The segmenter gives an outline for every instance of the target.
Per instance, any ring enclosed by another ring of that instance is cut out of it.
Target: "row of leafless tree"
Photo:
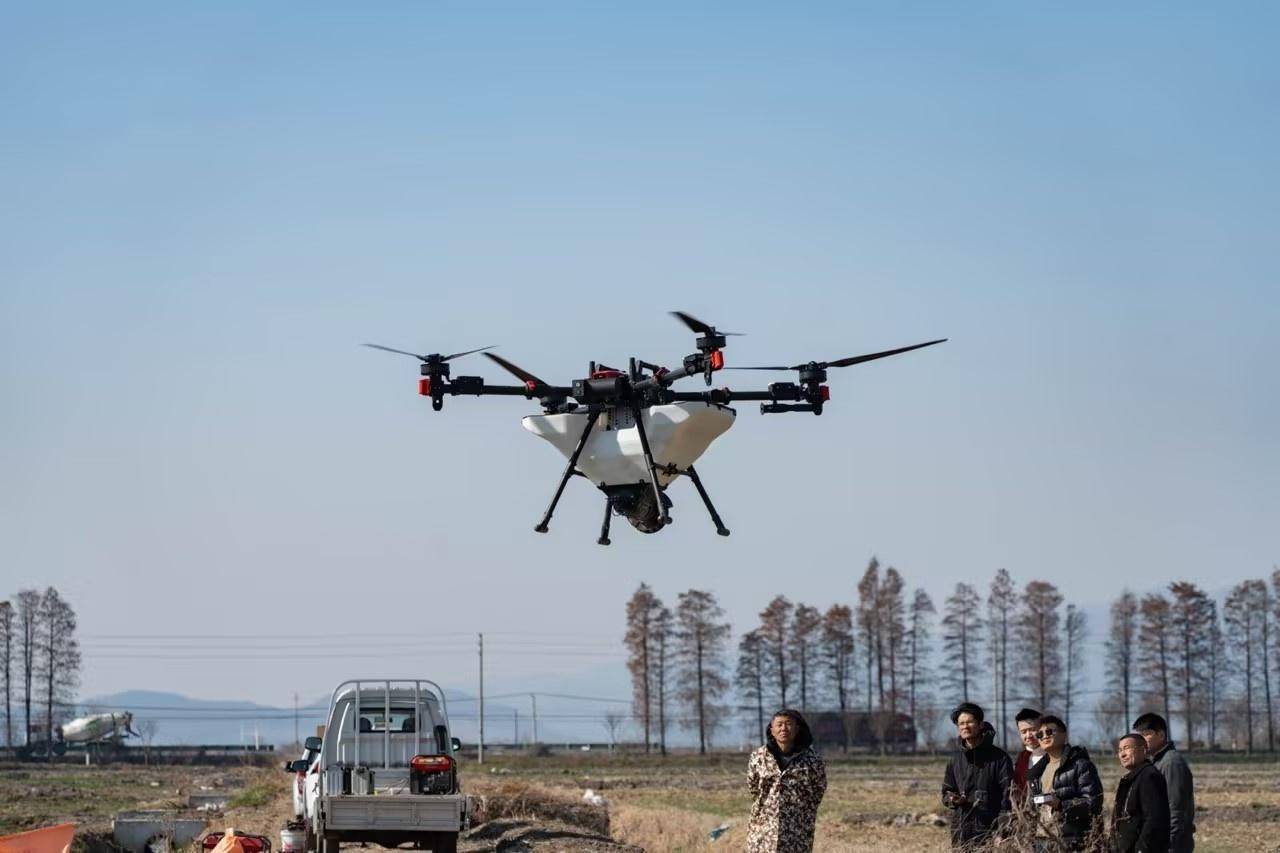
[[[730,680],[736,688],[738,711],[762,732],[767,712],[780,707],[875,714],[879,720],[907,713],[928,741],[946,710],[959,701],[978,700],[992,708],[990,718],[1007,746],[1016,740],[1011,714],[1026,704],[1061,714],[1071,727],[1071,716],[1090,709],[1081,697],[1102,694],[1091,708],[1096,726],[1105,733],[1122,732],[1141,711],[1156,710],[1181,727],[1184,746],[1223,744],[1219,723],[1225,723],[1230,746],[1253,750],[1263,733],[1268,750],[1275,747],[1271,677],[1280,674],[1280,569],[1270,579],[1244,581],[1226,597],[1221,614],[1215,600],[1192,582],[1172,582],[1165,591],[1140,596],[1125,590],[1112,603],[1105,647],[1105,689],[1087,690],[1085,661],[1089,630],[1085,614],[1048,581],[1033,580],[1020,587],[1004,568],[996,572],[984,593],[969,583],[957,584],[938,613],[928,593],[919,587],[909,592],[900,571],[872,559],[858,581],[856,604],[834,604],[825,611],[777,595],[759,614],[759,624],[741,635],[732,680],[725,652],[732,632],[712,593],[694,590],[680,595],[674,616],[644,583],[628,603],[626,636],[637,717],[647,746],[665,750],[668,725],[673,719],[698,730],[701,748],[727,713]],[[935,654],[935,630],[941,642]]]
[[[33,589],[19,591],[12,600],[0,600],[0,665],[4,702],[4,744],[9,750],[19,745],[15,738],[15,705],[21,701],[23,727],[21,743],[29,745],[40,721],[46,743],[53,741],[53,728],[63,709],[70,707],[79,681],[81,658],[76,636],[76,617],[73,609],[52,586],[42,593]]]
[[[1226,721],[1227,745],[1253,751],[1264,734],[1268,751],[1276,747],[1272,676],[1280,677],[1280,569],[1269,580],[1251,579],[1237,584],[1224,599],[1221,615],[1216,601],[1197,585],[1183,581],[1171,583],[1165,592],[1137,596],[1126,590],[1111,604],[1111,626],[1107,637],[1108,693],[1099,703],[1097,715],[1101,719],[1130,719],[1136,704],[1159,710],[1168,720],[1180,719],[1185,746],[1201,743],[1212,748],[1224,743],[1220,723]]]

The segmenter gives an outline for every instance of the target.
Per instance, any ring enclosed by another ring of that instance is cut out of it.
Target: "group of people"
[[[958,734],[958,749],[945,770],[941,801],[950,810],[953,849],[999,848],[1013,838],[1029,841],[1035,851],[1080,851],[1110,848],[1118,853],[1190,853],[1194,848],[1194,793],[1191,769],[1169,739],[1167,720],[1155,713],[1142,714],[1117,742],[1116,755],[1124,773],[1118,784],[1109,820],[1103,821],[1104,792],[1098,771],[1086,748],[1069,743],[1067,725],[1060,717],[1024,708],[1015,719],[1024,748],[1015,760],[993,742],[995,732],[976,703],[962,703],[950,715]]]
[[[958,734],[958,748],[945,769],[941,802],[950,811],[952,848],[960,851],[1033,849],[1038,853],[1109,850],[1119,853],[1190,853],[1194,848],[1194,790],[1190,767],[1169,739],[1167,720],[1155,713],[1142,714],[1117,742],[1116,755],[1124,774],[1118,783],[1109,820],[1103,821],[1104,794],[1100,776],[1086,748],[1069,743],[1067,725],[1061,718],[1024,707],[1015,720],[1023,746],[1016,760],[994,743],[995,732],[980,706],[965,701],[950,714]],[[770,720],[765,744],[750,754],[748,780],[753,802],[746,847],[749,853],[806,853],[812,851],[817,812],[827,786],[825,768],[803,715],[791,709],[781,711]]]

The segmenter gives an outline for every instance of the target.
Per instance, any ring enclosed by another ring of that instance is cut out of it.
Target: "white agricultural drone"
[[[536,532],[545,533],[568,479],[577,474],[593,482],[607,497],[599,544],[609,545],[611,514],[623,515],[639,532],[655,533],[671,522],[666,488],[680,475],[687,475],[696,488],[720,536],[729,536],[693,465],[716,438],[731,428],[737,413],[728,405],[734,401],[761,401],[760,413],[809,412],[819,416],[830,397],[826,369],[849,366],[941,343],[944,339],[826,362],[812,361],[798,365],[728,368],[743,370],[798,371],[798,382],[772,382],[765,391],[734,391],[728,388],[697,392],[677,392],[669,389],[677,380],[700,374],[710,387],[713,372],[724,369],[725,337],[739,333],[722,332],[682,311],[670,312],[696,334],[696,352],[685,357],[680,368],[673,370],[632,357],[626,372],[591,361],[588,378],[574,380],[570,386],[555,386],[483,348],[446,355],[421,355],[372,343],[367,346],[420,359],[419,394],[430,397],[434,411],[443,409],[444,396],[519,396],[540,401],[544,414],[523,417],[523,428],[551,442],[569,461]],[[449,361],[478,351],[524,382],[517,386],[488,385],[481,376],[450,377]]]

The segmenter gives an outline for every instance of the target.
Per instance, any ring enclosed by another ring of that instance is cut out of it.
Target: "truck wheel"
[[[339,853],[340,845],[339,841],[334,837],[327,835],[321,835],[319,841],[319,853]]]
[[[430,848],[433,853],[457,853],[458,845],[458,837],[456,833],[442,833],[433,837],[430,842]]]

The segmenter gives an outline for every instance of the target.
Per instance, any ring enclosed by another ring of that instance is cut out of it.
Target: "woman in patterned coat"
[[[825,792],[827,783],[824,763],[813,747],[813,740],[808,724],[798,711],[787,709],[777,713],[770,722],[766,735],[766,744],[752,753],[748,764],[748,784],[754,800],[749,823],[746,847],[747,853],[808,853],[812,851],[817,810]]]

